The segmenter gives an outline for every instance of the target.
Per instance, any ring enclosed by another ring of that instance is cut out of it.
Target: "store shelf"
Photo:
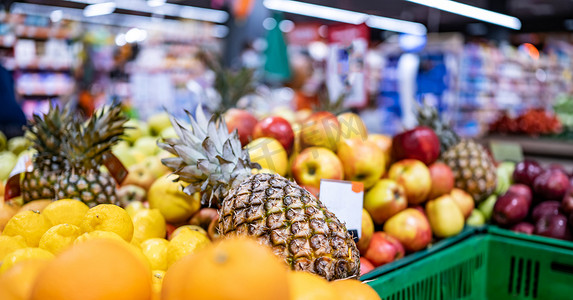
[[[573,159],[573,141],[569,140],[559,140],[549,137],[538,137],[522,136],[500,135],[490,135],[481,139],[481,143],[488,144],[493,141],[516,143],[521,146],[524,154],[527,155],[548,156],[558,158],[564,158]]]

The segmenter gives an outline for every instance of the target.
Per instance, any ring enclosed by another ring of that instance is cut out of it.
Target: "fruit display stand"
[[[374,288],[383,299],[540,299],[570,299],[573,292],[573,243],[544,237],[515,233],[492,225],[477,230],[473,235],[462,236],[455,242],[418,260],[402,262],[399,268],[391,269],[385,268],[367,274],[361,278]]]

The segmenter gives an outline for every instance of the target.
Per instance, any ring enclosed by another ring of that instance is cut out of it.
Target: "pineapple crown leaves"
[[[219,115],[213,115],[208,122],[201,106],[197,106],[195,117],[186,110],[191,126],[187,128],[171,115],[170,119],[178,137],[166,139],[158,144],[161,148],[176,156],[162,159],[162,163],[179,177],[174,180],[189,183],[183,190],[190,195],[196,192],[202,192],[202,203],[210,205],[217,204],[223,199],[230,188],[250,176],[252,168],[261,168],[258,164],[251,162],[247,150],[242,149],[237,130],[229,133],[226,124]]]
[[[238,101],[244,96],[255,93],[256,91],[254,84],[254,69],[242,68],[240,70],[236,71],[224,68],[218,60],[208,53],[204,51],[200,51],[198,56],[205,64],[205,65],[215,73],[215,79],[213,87],[219,94],[221,98],[221,103],[215,113],[222,113],[237,106]]]
[[[421,105],[417,103],[414,103],[417,118],[419,125],[429,127],[433,129],[438,137],[440,141],[441,151],[443,153],[451,147],[459,143],[461,139],[455,132],[449,124],[442,120],[436,108],[425,103]]]
[[[64,152],[68,157],[73,167],[77,167],[96,168],[103,163],[103,156],[106,152],[111,151],[112,146],[121,140],[126,128],[124,125],[129,119],[123,114],[121,105],[114,103],[109,108],[103,109],[98,113],[95,114],[84,124],[79,117],[73,118],[68,131],[69,136],[68,141],[64,147]]]
[[[325,111],[333,113],[335,116],[348,110],[344,107],[344,101],[348,95],[349,92],[345,90],[333,101],[332,101],[326,84],[324,82],[319,89],[317,95],[318,99],[318,103],[312,107],[313,111]]]

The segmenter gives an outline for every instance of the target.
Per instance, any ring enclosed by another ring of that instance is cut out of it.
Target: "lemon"
[[[172,239],[180,233],[187,230],[191,230],[196,231],[207,236],[207,231],[201,227],[197,225],[185,225],[178,227],[174,230],[169,239],[171,240]]]
[[[7,254],[19,249],[28,247],[27,246],[25,239],[21,236],[12,236],[0,235],[0,261],[2,261]]]
[[[182,183],[172,181],[177,177],[169,175],[166,175],[159,178],[152,184],[148,192],[148,199],[150,208],[157,208],[164,217],[167,222],[172,223],[177,223],[182,222],[188,219],[196,212],[200,209],[200,196],[198,192],[191,196],[186,194],[183,190]]]
[[[152,238],[144,241],[140,244],[141,249],[143,253],[147,258],[150,263],[153,270],[167,270],[167,262],[166,258],[167,254],[167,249],[169,242],[162,238]]]
[[[18,249],[6,255],[0,267],[0,275],[6,271],[16,264],[20,262],[35,259],[50,260],[55,256],[48,251],[40,248],[34,247],[25,247],[27,248]]]
[[[80,201],[71,199],[62,199],[51,203],[45,207],[42,213],[51,223],[52,225],[65,224],[71,224],[79,227],[85,215],[89,208],[86,204]]]
[[[97,230],[114,232],[124,239],[126,241],[130,242],[133,236],[134,227],[131,218],[127,212],[119,206],[111,204],[100,204],[88,210],[84,217],[80,227],[83,232],[91,232]]]
[[[261,168],[270,170],[275,172],[282,176],[285,176],[288,168],[288,157],[286,152],[282,145],[276,139],[268,137],[261,137],[263,138],[258,138],[246,145],[251,161],[260,164]]]
[[[207,236],[197,231],[192,230],[188,229],[190,230],[185,230],[180,233],[171,240],[167,248],[167,263],[168,267],[183,257],[205,247],[211,243]]]
[[[132,219],[135,215],[135,214],[141,210],[145,209],[145,207],[143,203],[139,201],[131,201],[125,208],[126,211],[130,216]]]
[[[70,224],[59,224],[52,227],[44,234],[40,240],[39,245],[40,248],[47,250],[54,254],[58,254],[71,245],[72,245],[76,238],[77,238],[82,234],[81,230],[78,226]]]
[[[165,237],[166,233],[166,224],[165,220],[163,216],[158,209],[144,209],[137,212],[133,218],[133,222],[134,230],[132,242],[137,245],[143,241],[152,238],[161,238]]]
[[[28,246],[32,247],[36,247],[39,245],[39,241],[42,236],[51,226],[51,225],[47,218],[42,214],[36,211],[24,211],[18,213],[9,220],[4,229],[3,234],[5,235],[12,236],[21,235],[25,239]]]
[[[152,273],[152,284],[153,294],[152,299],[155,300],[161,299],[160,298],[162,285],[164,276],[165,276],[165,271],[161,270],[153,270]]]
[[[102,238],[107,239],[112,239],[126,242],[123,238],[116,233],[110,231],[106,231],[96,230],[95,231],[87,232],[79,236],[74,240],[74,244],[76,244],[87,241],[93,239],[98,239]]]

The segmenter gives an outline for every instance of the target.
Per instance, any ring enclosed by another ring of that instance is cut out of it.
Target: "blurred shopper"
[[[23,127],[26,122],[26,118],[20,106],[16,101],[14,87],[14,82],[10,73],[0,64],[0,108],[0,130],[9,138],[23,135]]]

